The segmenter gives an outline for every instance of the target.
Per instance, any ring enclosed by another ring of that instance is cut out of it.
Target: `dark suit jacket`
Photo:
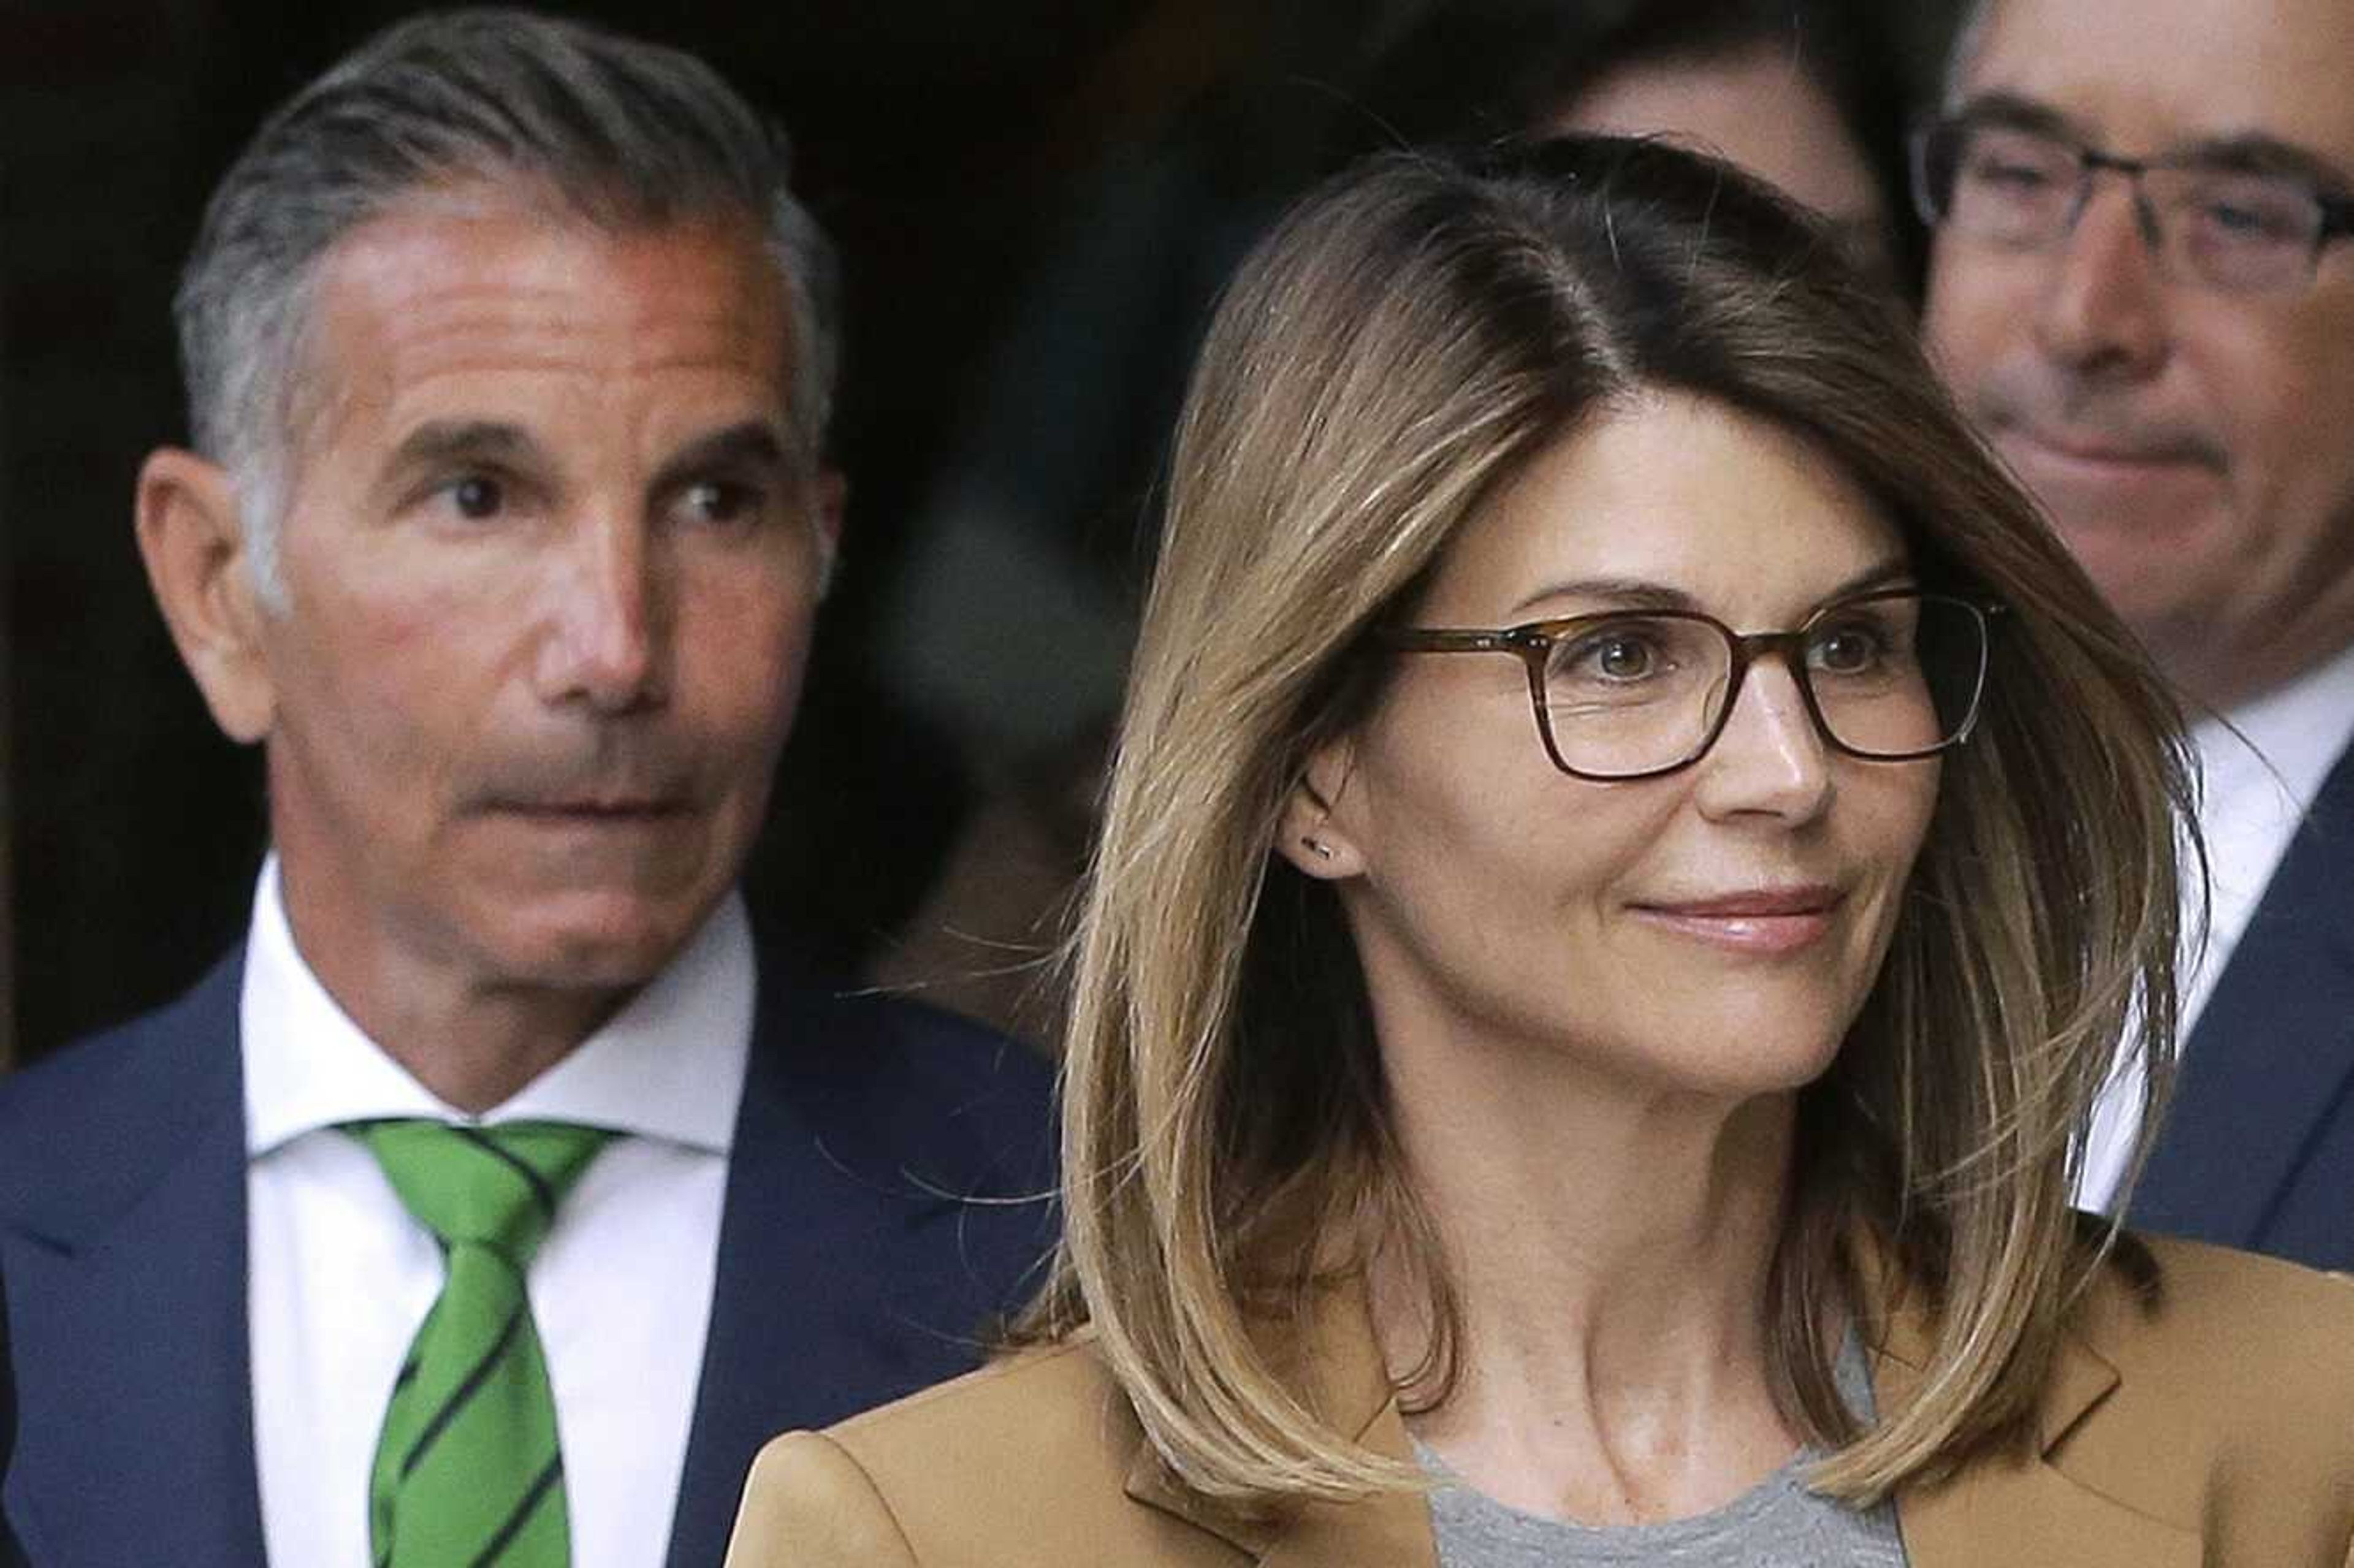
[[[2129,1214],[2137,1225],[2276,1255],[2327,1269],[2354,1269],[2354,747],[2338,761],[2284,857],[2188,1042],[2176,1101]]]
[[[0,1254],[20,1419],[16,1450],[0,1501],[40,1568],[108,1568],[165,1561],[179,1568],[253,1568],[264,1561],[252,1432],[247,1303],[245,1137],[238,1018],[242,958],[233,956],[177,1003],[0,1082]],[[982,1320],[1021,1295],[1050,1238],[1047,1073],[1019,1047],[943,1013],[798,984],[764,960],[757,1022],[727,1181],[711,1322],[668,1561],[672,1568],[717,1564],[749,1463],[763,1439],[782,1426],[825,1424],[970,1367]]]
[[[2167,1288],[2147,1307],[2111,1277],[2084,1298],[2041,1401],[2034,1452],[1979,1459],[1943,1483],[1900,1489],[1896,1512],[1912,1568],[2354,1568],[2354,1284],[2266,1260],[2158,1242]],[[1428,1503],[1410,1492],[1307,1509],[1286,1520],[1237,1519],[1175,1483],[1088,1340],[1014,1359],[821,1433],[785,1436],[763,1452],[750,1480],[726,1568],[1437,1568]],[[1301,1399],[1329,1425],[1386,1457],[1410,1459],[1407,1432],[1358,1294],[1336,1290],[1309,1332]],[[1918,1326],[1899,1316],[1874,1358],[1878,1404],[1893,1411],[1910,1394],[1925,1355]]]
[[[10,1468],[15,1430],[15,1401],[5,1309],[5,1287],[0,1287],[0,1484],[4,1484]],[[0,1568],[24,1568],[24,1558],[4,1514],[0,1514]]]

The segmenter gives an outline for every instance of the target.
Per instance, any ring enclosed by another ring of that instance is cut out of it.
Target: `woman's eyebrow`
[[[1659,610],[1708,613],[1707,607],[1689,590],[1658,580],[1632,577],[1606,577],[1566,580],[1547,584],[1513,605],[1508,613],[1518,614],[1540,605],[1564,599],[1590,601],[1606,609]],[[1877,588],[1910,584],[1914,572],[1908,557],[1893,556],[1866,567],[1822,592],[1814,601],[1819,605]]]
[[[1820,602],[1829,602],[1877,589],[1914,586],[1917,576],[1909,557],[1898,555],[1865,568],[1827,592]]]
[[[1608,608],[1635,609],[1699,611],[1701,602],[1686,590],[1659,581],[1624,577],[1591,577],[1546,584],[1513,605],[1510,612],[1516,614],[1552,600],[1568,599],[1595,601]]]

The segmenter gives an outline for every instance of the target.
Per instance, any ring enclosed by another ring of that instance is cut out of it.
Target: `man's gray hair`
[[[812,469],[821,456],[839,352],[837,273],[830,242],[790,189],[788,139],[705,63],[683,52],[572,22],[492,7],[425,16],[387,28],[304,89],[266,121],[211,196],[175,302],[196,447],[236,476],[249,556],[265,600],[281,601],[275,554],[293,446],[311,296],[322,258],[343,237],[419,191],[469,182],[520,185],[601,225],[630,229],[738,214],[760,229],[780,272],[790,311],[791,439]]]
[[[1963,79],[1984,41],[1983,37],[1990,22],[1995,0],[1967,0],[1950,37],[1940,79],[1939,109],[1948,112],[1959,106]]]

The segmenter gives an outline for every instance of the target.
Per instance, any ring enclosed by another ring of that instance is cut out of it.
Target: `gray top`
[[[1859,1511],[1806,1490],[1799,1477],[1821,1454],[1805,1449],[1755,1488],[1720,1509],[1696,1517],[1651,1525],[1596,1528],[1522,1512],[1458,1483],[1434,1452],[1417,1441],[1415,1448],[1423,1467],[1445,1483],[1432,1495],[1432,1513],[1440,1568],[1580,1568],[1635,1564],[1670,1568],[1907,1568],[1893,1505]],[[1868,1418],[1872,1408],[1868,1373],[1860,1346],[1850,1338],[1837,1367],[1839,1386],[1852,1408]]]

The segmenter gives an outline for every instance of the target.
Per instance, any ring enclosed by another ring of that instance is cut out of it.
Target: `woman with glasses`
[[[1077,947],[1065,1110],[1067,1238],[1018,1352],[977,1376],[767,1452],[751,1479],[733,1564],[1872,1564],[2344,1568],[2354,1534],[2354,1287],[2288,1266],[2120,1234],[2068,1210],[2069,1169],[2130,1018],[2160,1094],[2171,1059],[2179,841],[2188,794],[2173,711],[2139,655],[2025,502],[1964,430],[1891,310],[1762,186],[1667,145],[1595,138],[1363,164],[1304,201],[1246,264],[1217,313],[1179,429],[1162,543]]]

